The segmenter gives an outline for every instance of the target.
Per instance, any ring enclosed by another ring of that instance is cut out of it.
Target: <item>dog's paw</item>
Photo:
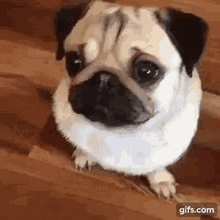
[[[167,199],[168,200],[172,197],[174,197],[176,192],[176,185],[175,179],[172,174],[165,169],[160,169],[146,175],[149,181],[151,189],[160,197],[161,195]]]
[[[83,169],[86,168],[86,164],[88,167],[89,171],[91,170],[91,166],[96,164],[98,162],[93,158],[92,158],[89,154],[78,148],[73,152],[72,156],[72,160],[75,156],[75,165],[77,169],[78,169],[82,172]]]

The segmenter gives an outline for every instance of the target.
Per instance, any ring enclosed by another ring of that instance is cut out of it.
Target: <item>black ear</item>
[[[156,17],[158,18],[159,22],[163,27],[166,31],[172,42],[175,46],[180,54],[187,73],[192,78],[192,72],[194,67],[198,61],[204,49],[206,41],[208,29],[208,25],[204,20],[197,16],[190,13],[185,13],[179,10],[171,8],[167,8],[165,12],[160,13],[160,11],[156,12]]]
[[[85,14],[88,8],[88,3],[82,3],[84,4],[77,5],[73,5],[62,7],[58,10],[54,19],[55,32],[58,43],[57,51],[56,54],[56,58],[57,60],[61,60],[64,57],[65,53],[63,45],[65,39],[79,19],[81,19]]]

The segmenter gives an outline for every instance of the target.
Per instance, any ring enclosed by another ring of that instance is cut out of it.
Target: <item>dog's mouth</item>
[[[119,127],[129,125],[137,125],[146,122],[148,119],[149,121],[149,115],[148,113],[144,113],[140,114],[136,112],[131,112],[131,114],[129,115],[124,114],[124,112],[120,113],[117,112],[117,113],[112,110],[107,109],[106,107],[101,105],[98,105],[94,107],[88,106],[84,106],[86,107],[79,112],[76,113],[80,113],[87,117],[90,120],[96,122],[100,122],[105,125],[109,127]]]
[[[95,122],[99,122],[103,124],[108,127],[121,127],[129,125],[138,125],[144,123],[149,120],[153,116],[145,108],[141,100],[122,84],[119,80],[117,76],[110,74],[100,73],[95,75],[87,81],[70,89],[69,96],[69,101],[71,104],[73,111],[79,114],[83,114],[88,120]]]

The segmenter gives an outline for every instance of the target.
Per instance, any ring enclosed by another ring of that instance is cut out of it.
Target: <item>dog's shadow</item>
[[[52,113],[49,116],[47,121],[44,127],[39,136],[41,141],[45,143],[54,147],[55,148],[63,151],[70,156],[71,156],[75,147],[68,142],[61,134],[58,130],[55,121],[55,119]]]
[[[0,94],[1,92],[0,101],[1,104],[0,109],[1,114],[0,115],[1,128],[0,134],[1,148],[4,148],[8,151],[15,151],[20,154],[28,155],[32,149],[33,146],[39,144],[39,135],[43,129],[47,120],[48,116],[50,115],[52,102],[53,89],[42,86],[35,83],[26,76],[11,73],[7,73],[3,72],[5,73],[0,73]]]

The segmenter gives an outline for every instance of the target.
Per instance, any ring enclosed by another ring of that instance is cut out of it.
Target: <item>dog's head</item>
[[[58,44],[56,56],[57,60],[65,59],[67,73],[69,80],[67,99],[74,113],[82,115],[91,122],[97,122],[108,127],[120,127],[130,125],[139,125],[145,123],[156,115],[169,110],[171,102],[178,96],[182,81],[186,81],[193,77],[193,71],[203,51],[205,43],[207,28],[206,23],[200,18],[192,14],[182,12],[178,10],[170,8],[158,9],[160,8],[143,8],[137,9],[130,7],[124,7],[114,4],[99,1],[85,5],[65,7],[59,10],[55,19],[55,27]]]

